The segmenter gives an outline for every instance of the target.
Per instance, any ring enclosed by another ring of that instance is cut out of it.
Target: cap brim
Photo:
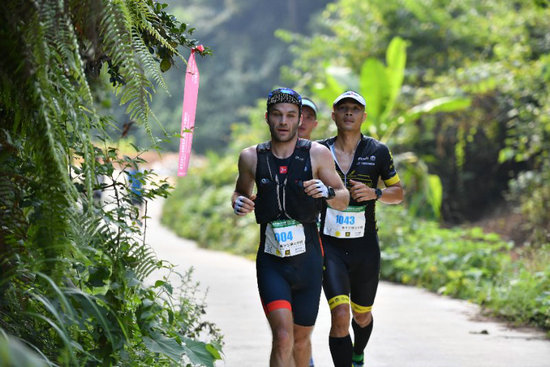
[[[311,108],[315,113],[316,115],[318,111],[316,107],[312,102],[308,100],[302,99],[302,106],[306,106]]]

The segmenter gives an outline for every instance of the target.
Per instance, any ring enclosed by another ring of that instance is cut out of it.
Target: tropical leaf
[[[440,219],[440,210],[442,202],[443,192],[443,188],[440,177],[433,174],[429,174],[428,182],[429,186],[426,191],[428,195],[428,200],[431,206],[436,218]]]
[[[452,112],[467,108],[471,105],[471,98],[459,97],[442,97],[432,100],[428,101],[422,104],[415,106],[408,111],[403,116],[406,121],[410,121],[416,119],[423,114],[427,114],[441,112]]]
[[[344,78],[347,80],[347,75],[349,72],[349,70],[342,68],[331,67],[327,65],[325,72],[325,84],[314,85],[313,90],[318,99],[324,101],[328,105],[332,105],[332,103],[337,96],[345,90],[346,86]]]
[[[394,37],[388,47],[386,53],[387,75],[387,80],[389,87],[389,93],[388,102],[384,110],[384,115],[387,116],[393,109],[397,98],[401,91],[405,73],[406,59],[406,42],[399,37]]]
[[[362,65],[360,77],[360,92],[364,97],[367,103],[366,109],[367,115],[367,120],[377,128],[379,128],[383,112],[385,111],[390,93],[390,87],[386,69],[383,63],[377,59],[369,58]]]

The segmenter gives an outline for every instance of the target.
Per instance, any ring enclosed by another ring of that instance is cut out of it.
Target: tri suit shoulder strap
[[[336,140],[336,137],[330,137],[332,138],[321,139],[323,140],[318,140],[318,144],[319,143],[327,147],[330,147],[330,145],[333,145],[335,140]]]
[[[296,149],[294,150],[302,150],[309,151],[311,148],[312,142],[309,140],[299,138],[296,145]]]
[[[268,140],[267,142],[264,142],[257,145],[256,150],[259,153],[263,153],[267,152],[271,150],[271,144]]]

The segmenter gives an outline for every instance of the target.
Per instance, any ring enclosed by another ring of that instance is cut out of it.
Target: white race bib
[[[365,226],[366,221],[364,211],[365,213],[365,206],[349,206],[346,210],[342,211],[337,210],[330,207],[327,207],[323,232],[326,235],[338,238],[359,238],[364,236]]]
[[[272,222],[267,224],[266,229],[265,252],[280,257],[288,257],[298,255],[306,252],[305,238],[305,234],[303,225],[295,220],[290,219],[288,220],[281,220]]]

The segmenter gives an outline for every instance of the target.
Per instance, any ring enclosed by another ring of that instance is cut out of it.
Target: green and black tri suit
[[[371,310],[375,297],[379,280],[380,260],[380,253],[375,215],[375,200],[364,202],[357,202],[350,197],[350,201],[347,211],[339,212],[325,206],[322,212],[321,221],[321,237],[325,252],[325,267],[323,283],[323,288],[331,309],[341,304],[351,303],[352,309],[358,312],[367,312]],[[373,138],[361,135],[361,139],[357,145],[352,164],[347,172],[343,172],[339,166],[334,150],[335,137],[319,141],[331,150],[336,166],[337,171],[347,188],[351,187],[349,179],[360,182],[374,189],[381,177],[387,187],[400,181],[395,169],[392,156],[387,146]],[[330,232],[326,222],[328,210],[336,213],[335,219],[340,225],[337,230]],[[362,223],[358,230],[356,221]]]

